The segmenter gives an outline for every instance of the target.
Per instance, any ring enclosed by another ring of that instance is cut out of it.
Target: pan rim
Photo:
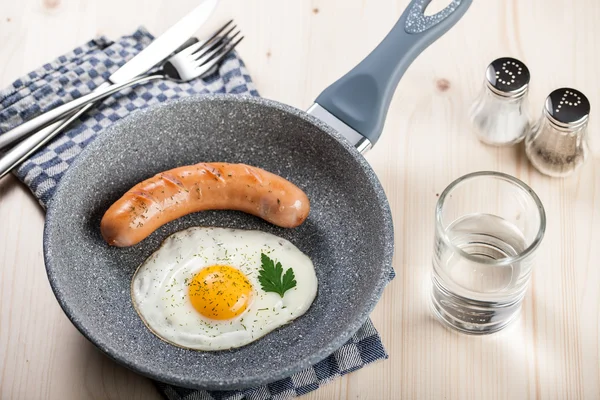
[[[366,321],[378,302],[388,281],[388,277],[391,270],[394,250],[394,235],[391,211],[382,186],[374,171],[362,155],[344,138],[335,130],[316,118],[299,109],[268,99],[243,95],[225,94],[204,94],[191,96],[157,104],[134,112],[107,128],[81,152],[59,182],[53,197],[48,205],[43,236],[43,252],[46,271],[52,290],[59,304],[71,322],[85,337],[110,358],[135,372],[155,380],[182,387],[211,390],[227,390],[242,389],[274,382],[288,377],[326,358],[346,343],[360,328]],[[379,203],[372,206],[380,208],[384,225],[382,268],[369,301],[365,302],[354,321],[325,346],[309,355],[270,375],[248,375],[221,380],[205,379],[197,375],[183,378],[171,373],[166,373],[158,367],[150,368],[120,354],[118,349],[107,338],[95,333],[81,321],[67,299],[65,288],[61,287],[56,274],[57,268],[52,253],[51,235],[55,224],[54,215],[58,212],[55,202],[63,193],[65,187],[71,176],[75,175],[79,166],[86,162],[90,154],[97,150],[117,132],[122,121],[134,117],[139,118],[167,105],[218,101],[248,102],[276,109],[303,119],[315,126],[332,137],[343,146],[358,163],[372,187]]]

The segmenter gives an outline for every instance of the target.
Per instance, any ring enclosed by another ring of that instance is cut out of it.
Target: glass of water
[[[545,211],[540,200],[530,187],[512,176],[495,172],[476,172],[464,176],[451,183],[440,196],[435,211],[435,233],[432,282],[432,308],[437,317],[450,326],[467,333],[482,334],[495,332],[503,328],[517,316],[530,279],[534,255],[544,236],[546,223]]]

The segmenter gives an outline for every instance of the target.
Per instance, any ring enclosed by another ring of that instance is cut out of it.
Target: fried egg
[[[312,261],[289,241],[266,232],[205,227],[194,227],[173,234],[167,238],[159,249],[140,266],[133,277],[131,291],[134,307],[146,325],[155,335],[172,344],[185,348],[207,351],[223,350],[244,346],[303,315],[309,308],[317,293],[317,278]],[[292,268],[297,285],[281,294],[264,291],[258,277],[262,267],[261,254],[281,264],[284,271]]]

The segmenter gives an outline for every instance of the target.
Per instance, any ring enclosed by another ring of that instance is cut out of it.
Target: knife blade
[[[202,24],[209,18],[218,4],[218,0],[204,0],[197,7],[185,16],[156,39],[142,51],[126,63],[111,75],[108,80],[113,83],[121,83],[133,78],[146,72],[168,57],[197,31]],[[27,122],[1,135],[0,136],[0,149],[5,148],[33,132]],[[96,90],[104,88],[109,85],[109,81],[98,86]],[[55,122],[49,126],[57,127],[62,124]],[[48,126],[46,129],[50,130]]]

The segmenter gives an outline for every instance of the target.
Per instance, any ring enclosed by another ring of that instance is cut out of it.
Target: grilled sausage
[[[132,246],[140,242],[161,226],[166,223],[190,213],[206,210],[238,210],[254,215],[280,227],[291,228],[298,226],[308,217],[310,207],[308,198],[302,190],[282,177],[258,168],[242,164],[214,163],[200,163],[195,165],[181,167],[160,173],[134,186],[108,209],[101,220],[101,233],[105,241],[111,245],[122,247]]]

